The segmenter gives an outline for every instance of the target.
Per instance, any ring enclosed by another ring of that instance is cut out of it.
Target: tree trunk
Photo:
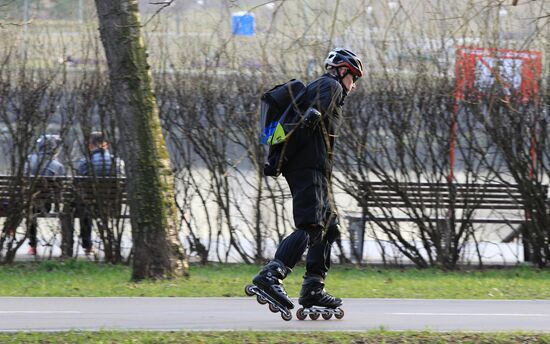
[[[188,273],[187,257],[178,235],[177,216],[174,194],[174,179],[165,142],[160,124],[160,120],[144,43],[137,0],[96,0],[101,39],[105,49],[115,107],[118,127],[120,131],[122,156],[126,163],[127,182],[133,241],[133,280],[140,280],[146,278],[159,279],[185,275]]]

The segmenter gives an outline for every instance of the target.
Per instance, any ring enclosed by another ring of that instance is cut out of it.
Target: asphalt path
[[[409,299],[344,299],[345,315],[343,319],[296,320],[295,313],[291,321],[283,321],[279,315],[270,312],[266,305],[259,305],[253,297],[213,298],[128,298],[124,297],[108,298],[62,298],[0,297],[0,332],[26,330],[41,331],[90,330],[114,329],[121,330],[154,330],[165,331],[172,330],[213,331],[232,330],[299,331],[363,331],[383,328],[387,330],[475,331],[511,331],[522,330],[550,332],[550,300],[516,300],[512,301],[480,300],[431,300]]]

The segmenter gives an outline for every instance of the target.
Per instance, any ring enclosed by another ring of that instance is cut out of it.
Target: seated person
[[[121,159],[117,158],[110,154],[109,149],[109,144],[102,132],[91,132],[88,147],[89,155],[80,159],[77,169],[77,175],[84,176],[96,176],[100,177],[107,176],[125,176],[124,163]],[[93,254],[93,246],[91,238],[92,230],[92,219],[97,216],[97,210],[88,208],[84,209],[78,208],[76,211],[79,217],[80,223],[80,236],[86,255]]]
[[[61,138],[57,135],[41,135],[36,142],[36,151],[28,156],[24,168],[24,174],[28,176],[65,176],[65,169],[62,163],[58,161],[56,157],[61,144]],[[36,216],[31,216],[31,222],[28,227],[29,229],[29,248],[28,253],[32,255],[36,255],[37,239],[37,221]],[[33,214],[37,214],[41,212],[47,213],[51,211],[52,203],[48,202],[41,202],[38,204],[33,204],[32,210]]]

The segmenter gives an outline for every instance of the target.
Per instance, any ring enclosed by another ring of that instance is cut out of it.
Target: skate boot
[[[249,296],[256,295],[258,303],[263,304],[269,303],[269,308],[273,313],[280,312],[282,317],[286,321],[292,320],[292,314],[289,310],[294,308],[294,305],[288,296],[281,281],[292,271],[290,269],[284,266],[284,264],[277,260],[273,260],[265,266],[262,269],[253,279],[253,284],[245,286],[245,293]]]
[[[344,315],[344,311],[338,307],[342,306],[342,300],[327,293],[324,288],[325,283],[323,277],[319,276],[305,276],[300,294],[299,303],[303,308],[298,309],[296,315],[299,320],[304,320],[308,316],[313,320],[317,320],[321,314],[324,320],[329,320],[333,315],[338,319],[342,319]]]

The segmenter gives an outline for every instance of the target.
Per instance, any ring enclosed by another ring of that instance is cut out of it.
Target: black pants
[[[96,215],[95,214],[95,209],[81,207],[77,207],[75,216],[79,217],[80,229],[80,234],[81,244],[84,249],[90,249],[92,246],[92,227],[93,219]]]
[[[32,207],[32,211],[33,215],[30,219],[30,224],[28,225],[29,229],[29,246],[36,248],[37,246],[37,216],[35,215],[42,213],[46,214],[50,212],[52,208],[52,203],[44,203],[39,205]]]
[[[330,182],[326,175],[321,171],[313,169],[303,169],[284,174],[293,196],[293,213],[296,231],[283,240],[276,251],[275,258],[290,268],[294,267],[301,257],[309,244],[309,248],[306,258],[306,275],[316,275],[325,277],[330,267],[330,257],[332,244],[339,235],[338,220],[333,201],[329,194]]]
[[[74,203],[64,204],[64,211],[61,217],[62,235],[62,242],[61,247],[63,256],[68,257],[73,257],[74,238],[73,240],[74,232],[74,218],[78,216],[80,224],[80,234],[81,244],[84,249],[89,249],[93,247],[92,238],[92,222],[95,214],[94,209],[76,206]]]

